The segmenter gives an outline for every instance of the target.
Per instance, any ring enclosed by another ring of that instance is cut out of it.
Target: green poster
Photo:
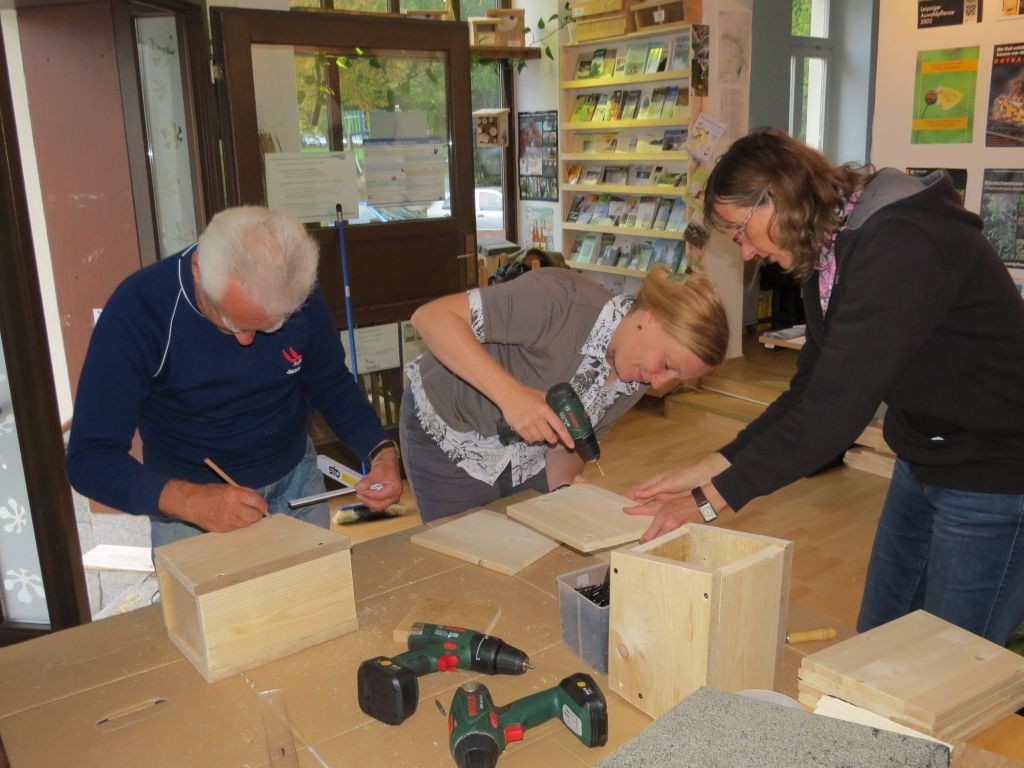
[[[948,143],[971,143],[973,136],[973,121],[979,53],[979,46],[919,51],[917,57],[911,144]]]

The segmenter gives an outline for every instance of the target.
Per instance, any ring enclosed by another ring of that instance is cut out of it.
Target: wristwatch
[[[717,519],[718,515],[712,503],[706,496],[700,487],[695,487],[690,491],[697,505],[698,510],[705,523],[709,523]]]

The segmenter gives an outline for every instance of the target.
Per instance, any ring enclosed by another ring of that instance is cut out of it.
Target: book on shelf
[[[666,129],[663,135],[663,139],[661,147],[662,151],[672,151],[677,152],[682,150],[687,137],[687,129],[682,128],[680,129]]]
[[[634,248],[632,247],[628,249],[621,249],[617,260],[614,266],[624,268],[628,268],[631,260],[633,258]]]
[[[617,60],[617,50],[614,48],[607,48],[605,54],[600,75],[600,77],[613,77],[615,67]]]
[[[627,48],[619,48],[616,54],[612,73],[614,77],[620,77],[626,75],[626,62]]]
[[[603,166],[587,166],[583,171],[580,180],[584,184],[595,184],[600,183],[604,172]]]
[[[580,251],[582,244],[582,237],[578,236],[574,238],[574,239],[568,255],[569,261],[578,261]]]
[[[578,163],[568,163],[566,169],[565,184],[575,184],[579,182],[582,171],[582,164]]]
[[[582,54],[578,57],[575,78],[578,79],[586,79],[590,77],[591,65],[591,60],[587,54]]]
[[[662,151],[662,146],[665,134],[661,131],[649,131],[642,131],[637,134],[637,146],[636,151],[643,153],[658,152]]]
[[[570,122],[586,122],[590,120],[596,107],[599,96],[596,92],[592,94],[581,94],[576,97],[570,118]]]
[[[668,221],[672,205],[671,199],[667,198],[660,198],[654,220],[652,224],[652,229],[659,230],[665,230],[667,226]]]
[[[610,225],[618,227],[624,222],[628,206],[626,198],[619,196],[611,196],[608,209],[608,216],[610,220]]]
[[[668,119],[673,117],[677,105],[677,101],[679,94],[679,86],[671,86],[665,89],[664,99],[660,115],[661,119]]]
[[[626,120],[636,119],[636,117],[641,97],[641,90],[637,89],[627,91],[623,98],[623,106],[621,114],[621,119]]]
[[[605,122],[609,120],[611,94],[608,92],[604,92],[599,95],[598,100],[591,118],[592,122]]]
[[[620,90],[614,90],[611,94],[609,98],[608,115],[606,119],[610,121],[616,121],[621,119],[622,108],[623,104],[624,91]]]
[[[675,171],[667,169],[663,169],[659,175],[654,180],[655,185],[660,186],[674,187],[679,186],[685,181],[686,174],[682,171]]]
[[[566,223],[572,223],[577,222],[584,205],[585,199],[583,195],[576,195],[572,202],[566,217]]]
[[[644,94],[641,97],[640,103],[637,109],[635,120],[649,120],[651,99],[648,95]]]
[[[626,228],[635,228],[637,220],[637,211],[639,202],[639,198],[631,197],[626,199],[626,211],[620,222],[620,226]]]
[[[607,166],[604,171],[602,182],[606,184],[611,184],[622,185],[627,183],[628,179],[628,168],[624,166]]]
[[[593,51],[591,55],[591,65],[589,77],[594,78],[600,77],[603,71],[604,60],[607,52],[605,48],[600,48]]]
[[[654,240],[653,247],[653,253],[650,266],[663,265],[673,272],[678,272],[683,264],[685,251],[683,242],[679,241],[659,240]]]
[[[637,208],[637,216],[636,227],[640,229],[650,229],[652,228],[658,205],[659,198],[651,196],[645,196],[641,198]]]
[[[629,76],[636,75],[644,73],[648,54],[648,46],[643,43],[635,43],[628,46],[624,68],[624,75]]]
[[[628,268],[641,271],[647,271],[651,263],[654,253],[653,242],[644,240],[637,244],[634,250]]]
[[[673,199],[666,227],[666,231],[678,232],[682,232],[686,225],[686,203],[680,198]]]
[[[581,140],[581,151],[585,153],[594,153],[615,152],[618,142],[618,133],[602,134],[598,133],[584,135]]]
[[[606,266],[614,266],[616,263],[621,253],[621,247],[613,242],[603,247],[597,263]]]
[[[688,72],[690,68],[690,35],[689,30],[685,30],[674,37],[672,46],[671,71]]]
[[[651,74],[666,70],[666,61],[664,57],[665,49],[663,42],[656,41],[649,44],[647,54],[644,70],[645,73]]]
[[[653,90],[649,109],[647,119],[655,120],[661,117],[666,96],[667,88],[663,87],[658,87]]]
[[[631,185],[646,186],[653,184],[652,178],[652,174],[654,166],[640,164],[642,165],[635,165],[630,167],[627,183]]]
[[[594,257],[594,253],[598,238],[597,233],[585,233],[581,239],[582,241],[578,252],[577,252],[575,260],[581,263],[591,263]]]
[[[619,146],[619,152],[628,153],[634,153],[637,151],[638,137],[635,135],[628,135],[625,139]]]
[[[607,194],[600,194],[594,207],[593,214],[590,223],[597,226],[612,226],[612,220],[609,214],[611,201],[611,196]]]
[[[582,195],[583,202],[580,208],[577,218],[578,223],[585,224],[590,223],[593,216],[594,208],[597,198],[595,195]]]

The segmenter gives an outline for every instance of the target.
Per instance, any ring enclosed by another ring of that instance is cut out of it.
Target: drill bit
[[[447,713],[444,707],[439,700],[435,698],[434,702],[438,710],[442,716],[447,716]]]
[[[598,460],[595,459],[594,462],[600,472],[602,476],[603,477],[607,476],[606,475]]]

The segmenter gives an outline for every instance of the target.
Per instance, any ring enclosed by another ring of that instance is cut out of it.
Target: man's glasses
[[[754,205],[751,207],[742,223],[736,229],[732,237],[733,242],[738,245],[742,245],[742,240],[746,229],[754,213],[764,201],[767,193],[767,189],[763,189]]]

